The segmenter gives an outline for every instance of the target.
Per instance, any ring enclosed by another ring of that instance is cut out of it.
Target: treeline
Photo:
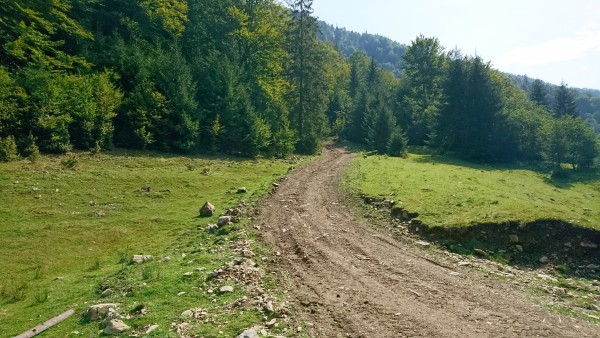
[[[577,108],[570,90],[564,85],[558,90],[554,104],[549,106],[531,99],[536,93],[527,93],[517,87],[514,82],[479,57],[466,56],[455,50],[446,52],[437,39],[418,36],[407,49],[403,57],[403,77],[396,81],[377,72],[373,60],[368,68],[364,57],[354,56],[351,60],[351,76],[350,93],[352,104],[349,111],[345,133],[346,137],[357,142],[368,144],[380,152],[397,152],[392,145],[403,144],[403,138],[396,135],[405,135],[409,144],[426,146],[445,152],[450,152],[469,160],[488,162],[526,161],[531,162],[548,161],[557,166],[568,162],[575,168],[584,168],[592,165],[600,150],[598,136],[577,114]]]
[[[98,151],[115,146],[183,153],[225,153],[247,156],[285,156],[294,152],[317,153],[324,138],[336,136],[366,145],[380,153],[403,157],[407,144],[424,145],[477,161],[551,161],[558,165],[569,161],[576,167],[589,167],[598,153],[596,134],[571,112],[572,97],[565,98],[565,111],[531,101],[526,93],[480,58],[461,55],[458,51],[446,52],[436,39],[419,36],[403,53],[399,78],[362,52],[355,52],[346,60],[335,44],[319,40],[319,25],[312,13],[312,0],[295,0],[290,9],[273,0],[136,0],[128,1],[38,0],[3,2],[0,27],[0,161],[23,156],[34,157],[40,152],[62,153],[75,149]],[[390,54],[401,51],[390,44]]]
[[[577,114],[583,118],[596,132],[600,134],[600,90],[575,88],[568,88],[569,94],[574,101],[577,109]],[[555,104],[557,96],[562,94],[567,84],[556,85],[544,82],[538,79],[532,79],[527,76],[508,75],[520,88],[529,93],[537,95],[531,98],[537,101],[541,104],[551,109]]]
[[[318,24],[312,14],[312,1],[294,0],[291,10],[271,0],[107,0],[97,1],[75,0],[2,1],[0,17],[0,132],[3,157],[28,156],[40,149],[45,152],[63,153],[72,149],[99,150],[114,146],[175,152],[221,152],[248,156],[265,155],[284,156],[293,152],[314,153],[319,147],[319,142],[331,132],[326,113],[329,103],[344,74],[346,65],[341,56],[332,46],[318,40]]]

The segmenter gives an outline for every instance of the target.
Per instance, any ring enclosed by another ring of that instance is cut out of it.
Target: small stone
[[[596,270],[600,270],[600,265],[592,264],[590,264],[586,266],[587,269]]]
[[[274,183],[272,184],[274,188],[278,188],[280,185],[278,183]]]
[[[171,261],[171,257],[165,256],[167,257],[163,257],[160,261],[160,262],[165,263],[169,262]]]
[[[247,191],[246,187],[241,187],[237,189],[237,194],[243,194],[247,193]]]
[[[580,244],[581,247],[584,248],[597,249],[598,247],[598,245],[589,241],[582,241]]]
[[[102,297],[107,297],[113,294],[114,293],[112,289],[109,288],[105,290],[101,293],[100,297],[101,296]]]
[[[540,256],[539,262],[543,264],[545,264],[549,262],[549,258],[546,256],[542,256],[541,258]]]
[[[188,277],[193,276],[194,273],[192,272],[187,272],[183,274],[184,277]]]
[[[425,241],[417,241],[416,244],[422,247],[429,247],[432,245],[429,242]]]
[[[42,197],[42,195],[38,194],[39,195],[35,195],[34,198],[37,199],[41,199]]]
[[[118,319],[114,319],[110,321],[109,321],[107,325],[104,329],[103,332],[104,334],[113,335],[119,334],[124,332],[130,329],[131,328],[122,321],[122,320]]]
[[[513,243],[517,243],[519,242],[519,238],[518,235],[514,234],[511,234],[509,237],[511,242]]]
[[[130,261],[131,264],[139,264],[147,262],[153,260],[153,256],[149,255],[133,255]]]
[[[274,317],[273,319],[266,323],[265,326],[270,327],[274,325],[275,325],[276,321],[276,320]]]
[[[159,325],[155,324],[153,325],[151,325],[145,332],[145,334],[148,334],[154,331],[159,328]]]
[[[232,216],[220,216],[217,223],[218,226],[224,226],[232,224],[233,218]]]
[[[152,188],[149,186],[145,186],[140,189],[141,192],[145,192],[148,193],[152,191]]]
[[[564,243],[564,246],[568,248],[571,248],[572,247],[572,243],[571,242],[568,242]]]
[[[550,281],[557,282],[559,281],[555,278],[546,274],[538,274],[537,277],[544,280],[548,280]]]
[[[234,290],[233,286],[223,286],[218,290],[222,293],[230,293],[234,291]]]
[[[239,338],[259,338],[259,336],[256,330],[254,329],[250,329],[246,330],[236,337]]]
[[[214,215],[215,211],[215,207],[210,202],[206,202],[200,209],[199,212],[201,217],[210,217]]]
[[[98,217],[99,218],[107,216],[105,215],[107,214],[103,211],[101,210],[97,210],[93,212],[90,215],[94,217]]]
[[[264,308],[267,312],[272,313],[275,311],[274,308],[272,301],[270,301],[265,304]]]
[[[459,276],[460,274],[460,273],[452,271],[453,272],[449,272],[449,275],[454,276]]]
[[[487,257],[489,254],[485,251],[481,249],[477,248],[475,248],[474,251],[474,253],[478,255],[483,257]]]
[[[230,267],[241,265],[246,260],[242,257],[237,257],[233,259],[229,264]]]
[[[95,321],[107,315],[109,311],[109,310],[114,309],[118,306],[118,304],[112,303],[106,303],[104,304],[97,304],[92,306],[87,309],[84,315],[85,319],[89,321]]]
[[[210,234],[215,233],[219,228],[220,227],[216,224],[208,224],[205,231]]]
[[[458,266],[470,266],[471,264],[470,262],[466,261],[460,261],[462,262],[458,262]]]
[[[180,292],[176,295],[178,296],[182,296],[188,293],[186,292]]]
[[[522,253],[524,249],[523,248],[521,245],[516,245],[517,252],[518,251]]]
[[[588,307],[589,310],[596,311],[600,311],[600,306],[599,306],[595,304],[589,304]]]

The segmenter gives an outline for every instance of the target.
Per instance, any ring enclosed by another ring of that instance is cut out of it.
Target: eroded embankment
[[[593,276],[600,277],[600,231],[581,227],[571,223],[559,220],[541,220],[525,223],[514,221],[502,223],[484,223],[460,227],[443,227],[424,224],[418,219],[419,215],[394,205],[393,201],[363,196],[363,201],[387,215],[391,219],[393,228],[401,228],[425,240],[437,243],[450,250],[464,254],[475,254],[481,256],[489,256],[506,262],[513,265],[536,268],[549,264],[560,266],[565,270],[580,276]]]

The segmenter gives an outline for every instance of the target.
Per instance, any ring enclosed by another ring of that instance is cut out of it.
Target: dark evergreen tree
[[[543,81],[537,79],[533,81],[529,94],[530,99],[539,105],[546,107],[549,107],[548,98],[548,94],[546,86]]]
[[[555,100],[553,110],[555,117],[560,118],[566,116],[578,116],[577,107],[574,96],[567,86],[563,81],[560,86],[556,89]]]

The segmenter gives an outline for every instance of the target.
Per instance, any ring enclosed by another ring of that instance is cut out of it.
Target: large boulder
[[[210,217],[214,215],[215,211],[215,207],[210,202],[206,202],[200,209],[199,212],[201,217]]]

